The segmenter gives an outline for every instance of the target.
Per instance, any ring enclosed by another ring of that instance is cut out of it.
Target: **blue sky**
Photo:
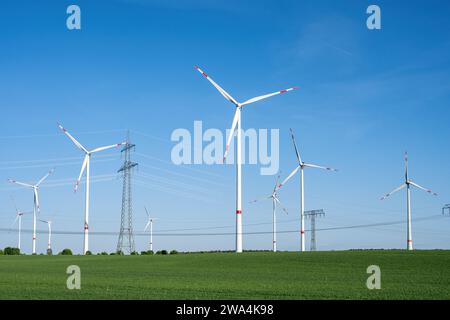
[[[83,225],[84,189],[74,196],[72,188],[84,157],[56,127],[59,121],[89,148],[122,141],[128,128],[137,147],[134,158],[140,165],[134,189],[134,228],[141,233],[146,221],[144,205],[159,219],[154,232],[201,228],[197,232],[233,232],[235,223],[234,209],[234,167],[217,165],[174,166],[170,161],[172,131],[178,128],[192,129],[195,120],[202,120],[204,128],[228,129],[234,110],[193,67],[196,63],[237,99],[241,100],[296,85],[300,90],[267,100],[243,111],[243,128],[280,129],[280,168],[284,176],[296,166],[288,128],[293,127],[304,160],[340,168],[338,174],[313,170],[306,172],[306,209],[324,208],[327,215],[318,222],[319,228],[405,220],[405,193],[399,193],[383,203],[378,198],[403,182],[403,151],[409,151],[411,177],[417,182],[438,192],[439,196],[434,198],[420,191],[413,190],[412,206],[414,219],[439,215],[444,204],[450,202],[449,136],[450,100],[450,4],[446,1],[206,1],[119,0],[115,1],[75,1],[81,8],[82,30],[70,32],[66,27],[68,1],[4,1],[0,13],[0,108],[0,140],[3,146],[0,159],[0,227],[9,228],[14,218],[13,195],[22,210],[32,208],[32,193],[6,183],[6,178],[28,181],[37,180],[51,168],[57,168],[41,190],[42,218],[53,218],[55,230],[80,231]],[[114,150],[98,156],[92,164],[92,174],[102,180],[92,185],[91,231],[118,231],[120,223],[121,180],[114,174],[121,164],[120,152]],[[405,224],[371,228],[318,232],[318,247],[323,250],[357,248],[404,248],[406,240]],[[245,165],[243,171],[244,232],[271,231],[271,203],[249,204],[250,200],[270,193],[275,176],[260,176],[259,165]],[[234,235],[217,236],[155,236],[155,249],[201,250],[234,249]],[[450,217],[413,222],[415,248],[450,248]],[[298,178],[279,194],[289,213],[288,217],[279,212],[279,231],[298,230],[299,184]],[[68,247],[81,252],[82,235],[54,235],[54,251]],[[371,4],[379,4],[382,16],[382,29],[373,31],[366,29],[366,7]],[[271,234],[244,235],[244,249],[270,249]],[[95,236],[91,236],[91,248],[94,252],[115,250],[118,236]],[[279,233],[279,250],[299,250],[299,236],[295,233]],[[0,247],[16,244],[16,233],[0,232]],[[23,250],[31,252],[31,234],[23,234]],[[145,249],[148,237],[138,236],[135,243],[139,251]],[[38,235],[38,252],[46,249],[46,234]],[[23,228],[31,229],[31,218],[25,217]]]

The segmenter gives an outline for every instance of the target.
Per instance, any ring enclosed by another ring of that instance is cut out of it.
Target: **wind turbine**
[[[273,216],[273,252],[277,252],[277,238],[276,229],[276,215],[277,203],[287,215],[288,213],[286,209],[285,209],[278,198],[278,193],[277,195],[278,188],[278,184],[280,176],[278,176],[272,194],[268,196],[258,200],[259,199],[250,202],[253,203],[257,202],[261,200],[267,200],[271,199],[272,200]]]
[[[52,222],[51,220],[45,221],[47,220],[39,220],[39,221],[47,224],[48,226],[48,247],[47,252],[51,252],[51,226]]]
[[[30,212],[23,212],[18,209],[16,204],[13,198],[12,199],[15,207],[16,213],[16,217],[13,223],[13,226],[18,220],[18,246],[19,252],[21,249],[21,234],[22,220],[22,216],[25,214],[32,213]]]
[[[89,250],[88,234],[89,224],[89,207],[90,185],[90,162],[92,154],[102,151],[117,147],[123,146],[127,142],[124,142],[112,145],[96,148],[90,151],[89,151],[74,138],[65,128],[58,124],[59,127],[80,150],[84,152],[85,156],[82,165],[80,173],[75,185],[74,192],[76,192],[84,172],[86,171],[86,177],[85,210],[84,232],[83,255]]]
[[[401,190],[406,187],[407,189],[407,250],[413,250],[412,239],[411,211],[410,194],[410,185],[414,186],[419,189],[423,190],[430,194],[437,196],[438,194],[429,189],[427,189],[417,184],[410,179],[408,173],[408,155],[405,151],[405,179],[404,183],[397,188],[392,191],[381,198],[382,201],[387,198],[396,192]]]
[[[301,231],[301,252],[305,251],[305,241],[304,220],[304,168],[317,168],[326,170],[331,171],[336,171],[338,170],[328,167],[326,167],[313,164],[306,163],[302,160],[296,144],[294,134],[292,129],[290,129],[293,143],[298,163],[298,165],[285,179],[279,186],[280,188],[289,180],[300,170],[301,182],[301,196],[300,211],[301,223],[300,227]]]
[[[225,163],[231,141],[234,135],[234,132],[237,131],[236,158],[236,252],[238,253],[242,252],[242,187],[241,164],[241,115],[242,107],[267,98],[294,90],[299,88],[295,87],[282,90],[272,93],[252,98],[243,102],[239,102],[236,100],[216,83],[204,72],[197,66],[195,67],[225,98],[233,104],[236,108],[226,145],[223,161]]]
[[[154,218],[151,218],[146,207],[144,207],[147,215],[148,221],[144,229],[144,233],[146,231],[149,226],[150,226],[150,251],[153,251],[153,222],[158,219]]]
[[[16,180],[9,179],[8,181],[12,183],[16,184],[29,188],[33,189],[34,198],[33,215],[33,227],[32,248],[32,253],[35,254],[36,252],[36,214],[40,212],[40,208],[38,192],[39,188],[41,184],[54,170],[55,169],[52,169],[35,184],[34,185],[26,183],[16,181]]]

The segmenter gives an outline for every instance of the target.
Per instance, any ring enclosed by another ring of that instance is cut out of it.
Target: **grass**
[[[142,256],[0,256],[0,299],[450,299],[450,251],[428,251],[373,250],[365,251],[309,252],[304,253],[284,252],[258,252],[238,254],[232,253],[215,253]],[[81,290],[67,290],[66,285],[68,265],[78,265],[81,269]],[[367,290],[366,283],[368,276],[366,270],[369,265],[378,265],[381,269],[381,290]]]

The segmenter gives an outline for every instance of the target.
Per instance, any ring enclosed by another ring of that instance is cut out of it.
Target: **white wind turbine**
[[[48,226],[48,253],[51,249],[51,229],[52,231],[51,226],[52,222],[51,220],[45,221],[47,220],[39,220],[39,221],[47,224]]]
[[[54,170],[52,169],[35,184],[30,184],[16,181],[16,180],[9,179],[8,181],[25,187],[33,189],[34,200],[33,213],[33,227],[32,248],[32,253],[35,254],[36,252],[36,214],[40,212],[40,208],[38,191],[41,184]]]
[[[149,226],[150,226],[150,251],[153,251],[153,222],[158,219],[156,218],[151,218],[148,211],[146,207],[144,207],[147,215],[148,221],[144,229],[144,233],[146,231]]]
[[[13,226],[18,220],[18,246],[19,252],[21,249],[21,235],[22,221],[22,217],[24,214],[28,214],[32,212],[24,212],[19,210],[14,200],[15,199],[12,199],[15,207],[16,213],[16,217],[13,223]]]
[[[80,173],[75,186],[74,192],[76,192],[84,172],[86,170],[86,182],[85,205],[84,233],[83,254],[85,254],[89,249],[88,235],[89,223],[89,207],[90,185],[90,162],[92,154],[102,151],[121,146],[127,143],[125,142],[121,143],[107,146],[96,148],[90,151],[89,151],[74,138],[65,128],[58,124],[59,127],[80,150],[84,152],[85,156],[82,165]]]
[[[267,98],[297,89],[297,87],[289,88],[272,93],[252,98],[241,103],[236,100],[216,83],[204,72],[197,66],[194,66],[224,97],[234,105],[236,109],[227,141],[223,162],[225,163],[225,160],[227,156],[229,147],[235,131],[237,136],[236,153],[236,252],[242,252],[242,191],[241,187],[242,183],[241,170],[241,129],[241,115],[242,107]]]
[[[256,200],[250,202],[253,203],[257,202],[261,200],[267,200],[271,199],[272,201],[272,206],[273,212],[272,210],[273,216],[272,214],[273,220],[273,252],[277,252],[277,238],[276,215],[277,203],[286,214],[289,212],[283,206],[280,201],[278,197],[277,190],[278,192],[278,184],[280,176],[278,176],[277,180],[274,187],[272,194],[266,197]]]
[[[301,223],[300,227],[301,239],[301,252],[305,251],[305,242],[304,219],[304,207],[305,209],[304,202],[304,168],[317,168],[326,170],[331,171],[336,171],[338,170],[328,167],[326,167],[313,164],[306,163],[302,160],[297,147],[295,140],[294,134],[292,129],[290,129],[293,143],[298,163],[298,165],[285,179],[279,186],[280,188],[300,170],[301,184],[301,194],[300,213]]]
[[[413,250],[412,239],[412,235],[411,214],[410,191],[410,185],[414,186],[431,194],[436,196],[438,194],[429,189],[427,189],[415,183],[409,178],[408,171],[408,155],[405,151],[405,182],[397,188],[392,191],[381,198],[382,201],[387,198],[396,192],[401,190],[406,187],[407,189],[407,250]]]

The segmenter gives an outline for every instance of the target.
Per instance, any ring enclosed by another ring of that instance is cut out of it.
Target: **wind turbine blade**
[[[144,233],[145,232],[150,224],[151,221],[149,220],[144,229]]]
[[[16,223],[19,218],[19,214],[16,214],[16,217],[13,222],[11,226],[14,226],[15,222]]]
[[[381,198],[380,200],[383,200],[387,198],[396,192],[399,191],[405,187],[406,187],[406,184],[402,184],[402,185],[392,191]]]
[[[419,185],[418,184],[411,181],[409,183],[414,186],[425,191],[430,194],[437,196],[438,194],[434,192],[430,189],[425,188]]]
[[[7,180],[11,183],[12,183],[27,187],[29,187],[33,188],[34,186],[30,184],[19,182],[15,180],[9,179]]]
[[[39,186],[44,180],[48,178],[48,176],[54,172],[54,169],[51,169],[45,176],[40,179],[36,185],[37,186]]]
[[[276,197],[274,197],[275,201],[279,204],[282,210],[287,214],[288,214],[288,211],[287,210],[283,205],[280,200]]]
[[[229,94],[215,82],[204,72],[197,66],[195,66],[196,69],[209,81],[210,81],[215,88],[229,101],[236,105],[236,106],[240,104]]]
[[[63,133],[67,135],[72,142],[80,149],[86,153],[88,153],[87,149],[82,146],[81,143],[80,143],[63,127],[61,126],[63,125],[58,124],[59,128],[63,131]]]
[[[406,151],[404,156],[405,162],[405,181],[408,181],[408,154]]]
[[[15,208],[16,212],[16,214],[19,214],[19,211],[17,205],[13,196],[11,196],[11,199]]]
[[[277,189],[278,189],[279,182],[281,174],[280,173],[277,177],[275,185],[273,190],[273,194],[275,194]]]
[[[119,147],[126,144],[128,142],[122,142],[117,144],[101,147],[97,148],[91,151],[90,153],[94,153],[110,149],[117,147]]]
[[[149,212],[148,211],[145,205],[144,207],[148,218],[150,218]]]
[[[290,128],[291,136],[293,143],[296,155],[299,165],[302,165],[303,162],[302,161],[300,154],[298,150],[298,147],[297,147],[294,135],[292,128]]]
[[[48,224],[49,224],[49,221],[45,221],[45,220],[38,219],[38,221]]]
[[[339,170],[330,167],[326,167],[313,164],[308,164],[304,163],[304,165],[305,167],[316,168],[322,169],[330,171],[334,171],[336,172]]]
[[[89,156],[90,155],[86,154],[84,160],[82,164],[81,170],[74,189],[74,192],[76,192],[78,188],[80,182],[83,174],[86,168]]]
[[[236,108],[235,114],[233,119],[232,124],[227,141],[226,147],[223,159],[223,162],[225,162],[226,157],[227,157],[232,138],[233,138],[235,130],[236,130],[237,123],[239,120],[239,115],[240,111],[239,108]]]
[[[278,188],[280,188],[289,180],[297,173],[300,168],[300,166],[297,166],[284,180],[283,182],[279,184]]]
[[[249,202],[250,203],[255,203],[260,201],[267,200],[272,198],[272,195],[268,196],[262,197],[261,198],[255,199]]]
[[[272,93],[260,96],[255,97],[248,100],[242,103],[241,106],[247,105],[261,100],[269,98],[276,95],[288,92],[294,90],[298,89],[298,87],[293,87],[291,88],[290,88],[282,90]]]

